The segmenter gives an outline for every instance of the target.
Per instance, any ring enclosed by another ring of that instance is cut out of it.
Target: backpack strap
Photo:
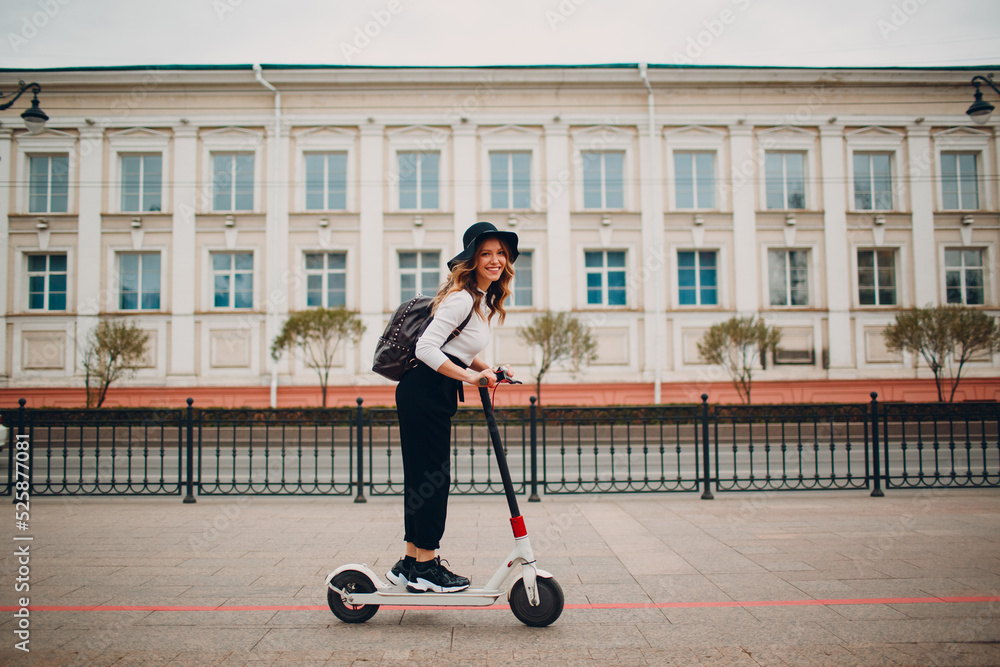
[[[472,313],[471,308],[469,313],[466,317],[451,333],[446,340],[445,343],[446,344],[458,336],[471,319]]]
[[[446,344],[458,336],[471,319],[472,313],[472,308],[466,317],[451,333],[446,340],[445,343]],[[459,402],[464,402],[464,389],[462,381],[458,381],[457,389]]]

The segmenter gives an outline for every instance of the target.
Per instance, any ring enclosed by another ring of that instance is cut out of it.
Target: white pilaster
[[[9,380],[10,370],[7,366],[7,316],[10,306],[8,299],[8,291],[11,287],[8,283],[8,269],[0,270],[0,386],[5,386]],[[11,187],[0,187],[0,261],[5,267],[16,266],[10,251],[9,234],[9,216],[12,208]],[[13,176],[12,167],[13,163],[12,152],[12,131],[7,128],[0,128],[0,168],[8,178],[0,178],[0,181],[7,181]]]
[[[854,364],[851,348],[850,312],[852,279],[845,279],[845,267],[851,266],[847,234],[846,213],[846,191],[844,177],[847,173],[844,152],[843,128],[838,125],[822,125],[820,129],[820,155],[822,175],[822,195],[824,218],[825,275],[829,333],[829,363],[831,373],[851,368]]]
[[[643,281],[644,338],[645,342],[644,370],[653,372],[655,398],[658,402],[664,362],[667,354],[665,328],[666,299],[665,291],[667,264],[665,253],[664,213],[663,206],[664,200],[661,155],[661,139],[659,131],[650,136],[651,127],[639,126],[640,185],[642,253],[638,278]]]
[[[736,311],[742,315],[756,314],[760,308],[759,297],[759,280],[758,251],[756,239],[756,207],[755,180],[764,172],[753,146],[753,127],[745,124],[729,125],[732,168],[730,177],[731,199],[733,212],[734,302]]]
[[[546,308],[555,311],[569,311],[573,306],[572,272],[573,268],[571,238],[570,205],[572,198],[572,188],[570,180],[569,145],[567,125],[560,123],[545,124],[546,170],[545,168],[547,248],[546,267],[547,283],[542,292],[547,298]]]
[[[369,123],[361,125],[360,148],[360,241],[359,256],[355,259],[361,269],[358,273],[358,293],[361,318],[366,328],[360,347],[363,374],[368,368],[363,363],[372,358],[377,340],[384,327],[385,313],[388,307],[384,291],[385,276],[388,271],[386,252],[384,248],[384,229],[383,201],[386,182],[383,153],[384,137],[384,124]]]
[[[934,182],[932,178],[932,167],[935,157],[929,134],[929,128],[921,125],[912,125],[907,127],[908,160],[911,214],[914,276],[914,306],[921,307],[938,305],[937,276],[937,265],[934,247]]]
[[[196,304],[196,288],[194,267],[197,263],[196,252],[196,229],[197,187],[195,176],[197,172],[197,129],[189,126],[180,126],[174,129],[173,147],[172,196],[171,271],[171,293],[170,366],[166,371],[170,382],[180,384],[195,382],[195,330],[194,315]]]
[[[102,305],[107,309],[114,300],[114,295],[106,294],[103,305],[101,295],[101,270],[94,268],[103,266],[101,246],[101,231],[102,199],[105,188],[78,187],[78,218],[76,278],[77,317],[74,356],[68,366],[77,371],[91,333],[98,323]],[[78,183],[104,180],[103,150],[103,129],[89,127],[81,130],[77,153],[79,158]]]
[[[453,175],[454,221],[453,228],[454,244],[452,254],[441,259],[443,263],[462,250],[462,240],[465,230],[477,221],[476,134],[476,126],[470,123],[453,124]]]
[[[305,281],[290,280],[288,248],[289,244],[289,208],[288,187],[284,185],[289,173],[289,128],[284,123],[277,121],[268,125],[267,135],[265,220],[267,247],[263,249],[266,289],[262,296],[262,303],[266,312],[264,347],[269,353],[271,342],[276,338],[288,315],[292,289]],[[268,352],[265,356],[267,360],[266,373],[261,376],[262,384],[270,384],[277,363]]]

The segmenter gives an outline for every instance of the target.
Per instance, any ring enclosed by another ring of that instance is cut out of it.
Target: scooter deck
[[[463,591],[448,593],[436,593],[432,592],[416,593],[408,592],[405,587],[393,586],[391,587],[380,587],[378,591],[373,593],[356,593],[352,595],[350,604],[363,605],[449,606],[488,606],[493,604],[506,592],[486,589],[467,589]]]

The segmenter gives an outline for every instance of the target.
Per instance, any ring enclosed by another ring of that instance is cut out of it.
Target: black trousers
[[[452,379],[419,362],[416,367],[405,374],[398,384],[395,392],[404,472],[404,540],[421,549],[434,550],[439,549],[446,522],[448,497],[451,482],[450,467],[451,419],[457,410],[459,381]]]

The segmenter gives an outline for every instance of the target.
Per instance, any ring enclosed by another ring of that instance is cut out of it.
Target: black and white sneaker
[[[471,585],[469,579],[455,574],[450,571],[443,565],[440,557],[436,557],[430,561],[415,563],[409,573],[409,582],[407,586],[407,590],[414,593],[431,591],[441,593],[459,592],[466,589]]]
[[[400,559],[385,575],[387,580],[391,583],[398,586],[405,586],[409,583],[410,567],[404,559]]]

